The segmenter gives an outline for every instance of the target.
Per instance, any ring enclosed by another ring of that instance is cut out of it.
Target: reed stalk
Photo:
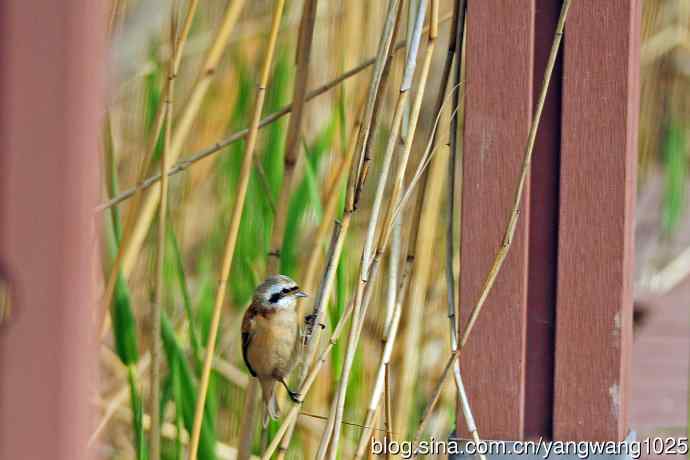
[[[387,440],[392,441],[393,439],[393,434],[392,432],[394,424],[392,414],[392,395],[390,377],[390,363],[386,364],[384,377],[385,389],[385,413],[386,427],[385,436]],[[390,458],[390,452],[387,452],[387,458]]]
[[[179,157],[207,92],[216,74],[216,70],[227,44],[230,35],[246,0],[234,0],[228,6],[217,34],[209,50],[188,98],[176,122],[176,128],[171,141],[171,149],[169,153],[169,163],[173,164]],[[137,217],[130,244],[125,249],[122,267],[126,278],[130,274],[152,221],[160,199],[159,188],[152,188],[146,196]],[[176,51],[180,55],[180,49]]]
[[[378,262],[387,245],[386,231],[381,232],[374,257],[371,257],[371,249],[378,220],[378,209],[372,211],[372,213],[362,257],[360,279],[355,300],[355,310],[346,350],[345,359],[335,399],[336,403],[330,418],[333,418],[332,439],[329,444],[330,433],[325,430],[318,458],[325,456],[325,446],[329,446],[330,450],[329,458],[336,459],[340,437],[340,430],[346,397],[347,386],[356,350],[369,303],[363,303],[363,291],[374,283],[377,273]],[[400,129],[402,115],[412,83],[423,27],[427,4],[426,0],[420,0],[398,100],[396,107],[396,112],[384,163],[390,163]],[[402,183],[414,136],[431,62],[435,38],[429,40],[421,73],[416,98],[413,105],[410,128],[398,166],[398,172],[384,223],[382,229],[390,229],[394,223],[393,210],[402,189]],[[387,171],[383,170],[377,191],[377,198],[382,196],[387,177]],[[431,18],[432,25],[438,18]]]
[[[348,181],[349,185],[346,192],[346,205],[341,222],[335,222],[332,233],[331,240],[326,258],[326,266],[324,272],[309,320],[306,325],[304,336],[304,361],[299,381],[302,388],[308,376],[309,367],[313,361],[318,350],[320,327],[315,327],[321,324],[322,312],[329,299],[343,247],[352,220],[354,196],[353,181]],[[288,448],[294,429],[294,420],[288,428],[287,434],[283,437],[279,453],[279,457],[284,455]],[[356,144],[352,141],[346,156],[346,163],[350,165],[350,174],[356,174],[352,160],[354,155]],[[358,119],[354,125],[352,139],[356,139],[361,128],[361,123]],[[337,203],[338,188],[334,187],[333,203]],[[320,252],[318,241],[313,254]]]
[[[459,212],[462,216],[462,151],[458,142],[458,120],[462,117],[458,116],[451,119],[450,137],[449,141],[451,155],[449,159],[448,178],[448,218],[446,238],[447,243],[446,264],[447,295],[448,301],[448,315],[450,334],[450,346],[452,354],[458,349],[458,321],[459,315],[457,302],[460,286],[455,280],[453,262],[456,251],[453,243],[455,239],[453,231],[453,225],[455,221],[456,171],[456,166],[460,167],[459,201],[460,205]],[[476,422],[469,401],[462,377],[459,359],[456,359],[453,365],[453,372],[457,395],[467,430],[477,445],[481,442]],[[456,85],[462,81],[464,69],[465,18],[466,4],[465,0],[458,0],[457,6],[460,16],[457,25],[456,34],[453,39],[456,57],[454,80]],[[460,106],[460,93],[456,92],[453,97],[453,107],[457,110]],[[479,460],[486,460],[486,455],[478,453]],[[458,231],[458,242],[461,238],[461,224]],[[462,261],[460,253],[458,259]],[[414,436],[421,436],[420,432]]]
[[[194,423],[191,437],[189,459],[196,460],[197,453],[204,410],[219,323],[229,275],[235,250],[251,169],[258,131],[258,126],[265,99],[265,94],[276,45],[279,27],[285,4],[285,0],[276,0],[273,13],[272,25],[267,47],[265,59],[261,70],[245,153],[240,173],[236,198],[225,247],[220,279],[216,296],[210,328],[209,335],[195,412]],[[239,451],[238,456],[243,453]]]
[[[150,445],[150,459],[155,460],[160,460],[160,439],[161,417],[160,411],[161,379],[160,374],[162,361],[161,312],[164,293],[164,270],[167,204],[168,198],[168,181],[166,176],[160,182],[160,193],[161,197],[158,220],[158,233],[156,267],[156,284],[155,299],[152,306],[152,342],[151,354],[152,360],[150,376],[150,412],[151,416]],[[165,134],[164,147],[161,155],[160,166],[161,174],[168,170],[168,165],[167,159],[170,148],[172,126],[176,51],[177,17],[177,2],[174,0],[171,10],[170,42],[171,52],[169,60],[167,89],[165,98]]]
[[[271,241],[271,249],[268,255],[268,270],[270,274],[277,274],[280,270],[281,251],[287,218],[289,198],[294,185],[295,175],[295,167],[298,161],[299,153],[299,143],[309,80],[309,66],[311,55],[317,6],[318,0],[306,0],[304,4],[298,37],[298,43],[296,55],[296,69],[291,110],[291,114],[288,125],[284,157],[284,172],[282,184],[278,195],[284,194],[285,198],[284,205],[277,208],[274,220]]]
[[[97,324],[102,337],[107,331],[108,326],[107,313],[111,304],[117,278],[123,265],[127,251],[131,243],[136,224],[135,217],[141,204],[142,190],[138,186],[131,209],[127,217],[125,227],[117,254],[113,262],[101,303],[100,314]],[[153,133],[138,172],[137,185],[143,181],[150,167],[155,149],[163,124],[165,109],[161,104],[158,109],[155,119]],[[178,71],[181,60],[182,51],[185,45],[198,4],[198,0],[191,0],[188,7],[186,17],[175,47],[177,51],[174,61],[174,75]],[[167,84],[163,92],[167,93]]]
[[[390,0],[382,34],[377,52],[376,61],[369,87],[363,122],[364,127],[360,132],[357,141],[357,180],[354,199],[355,207],[357,207],[363,186],[368,174],[368,169],[371,158],[369,154],[373,137],[373,132],[375,128],[383,93],[388,77],[394,51],[400,48],[390,46],[395,42],[395,38],[398,33],[402,8],[400,0]],[[406,43],[402,41],[398,46],[402,47]]]
[[[396,285],[397,294],[395,299],[395,303],[390,321],[388,325],[384,330],[383,345],[383,351],[380,360],[366,415],[362,424],[364,427],[361,434],[356,452],[355,459],[359,459],[363,458],[365,451],[373,432],[373,424],[375,415],[380,406],[381,398],[385,391],[387,392],[386,397],[391,397],[388,385],[386,372],[388,372],[402,313],[402,306],[405,300],[405,294],[408,290],[410,269],[410,264],[405,264],[405,268],[400,283]],[[389,403],[385,407],[386,413],[386,420],[393,419],[388,415],[392,411]],[[386,425],[387,430],[392,432],[394,426]]]
[[[300,385],[298,393],[304,398],[309,391],[326,361],[333,347],[340,337],[353,313],[355,299],[352,299],[343,313],[336,326],[326,346],[309,372],[303,384]],[[279,428],[271,442],[265,450],[262,456],[262,460],[266,460],[270,459],[287,431],[290,424],[293,423],[299,413],[302,403],[298,403],[293,405],[281,424]],[[413,177],[406,192],[402,197],[399,202],[394,213],[396,217],[409,201],[410,196],[419,181],[419,177],[428,165],[428,160],[433,157],[435,152],[430,150],[428,146],[423,159]],[[370,301],[373,290],[370,283],[363,295],[365,305]],[[352,177],[348,182],[348,190],[352,190]],[[387,232],[387,237],[383,240],[387,243],[389,237],[391,232]],[[346,205],[346,209],[352,209],[351,202]],[[433,129],[436,130],[438,119]]]
[[[278,196],[283,196],[282,205],[275,209],[270,247],[268,255],[268,273],[271,275],[280,273],[281,252],[291,193],[293,188],[294,172],[298,157],[300,136],[309,80],[309,65],[311,54],[317,7],[317,0],[308,0],[304,2],[298,37],[296,57],[296,70],[294,87],[283,162],[284,166],[283,179],[278,192]],[[248,393],[245,405],[245,421],[240,432],[241,444],[239,459],[242,460],[248,453],[254,428],[258,407],[256,402],[258,391],[256,382],[252,382],[252,389]],[[263,439],[262,446],[267,444]],[[264,429],[264,435],[268,434]]]

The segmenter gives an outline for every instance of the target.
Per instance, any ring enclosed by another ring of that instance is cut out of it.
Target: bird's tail
[[[274,420],[277,420],[280,416],[280,409],[276,398],[275,385],[275,381],[271,380],[261,380],[262,393],[265,409],[265,413],[263,422],[263,426],[266,427],[269,421],[269,417]]]

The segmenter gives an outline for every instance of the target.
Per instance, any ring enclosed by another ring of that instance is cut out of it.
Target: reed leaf
[[[194,416],[197,394],[197,385],[191,369],[186,360],[183,349],[178,340],[168,317],[164,312],[161,319],[163,348],[170,368],[176,370],[175,378],[180,380],[173,384],[178,386],[175,397],[176,409],[182,414],[185,430],[191,431],[194,421]],[[203,419],[199,442],[198,459],[211,460],[216,458],[215,451],[216,435],[210,412],[211,404],[207,404]]]
[[[670,121],[663,144],[663,151],[665,175],[662,211],[662,229],[667,234],[671,234],[676,229],[685,208],[688,177],[688,147],[686,135],[686,130],[674,121]]]

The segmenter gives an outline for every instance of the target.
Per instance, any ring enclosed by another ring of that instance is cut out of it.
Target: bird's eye
[[[281,289],[283,290],[280,292],[284,294],[289,292],[289,289],[287,288],[283,288],[285,289]]]

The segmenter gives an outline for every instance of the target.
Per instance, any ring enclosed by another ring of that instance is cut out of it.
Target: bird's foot
[[[305,318],[305,323],[312,328],[314,327],[316,320],[316,315],[312,313],[313,314],[306,315]],[[322,323],[318,323],[318,325],[322,328],[320,329],[325,329],[326,325]]]
[[[288,389],[288,394],[290,398],[294,403],[299,404],[303,403],[303,399],[300,393],[289,390]]]

